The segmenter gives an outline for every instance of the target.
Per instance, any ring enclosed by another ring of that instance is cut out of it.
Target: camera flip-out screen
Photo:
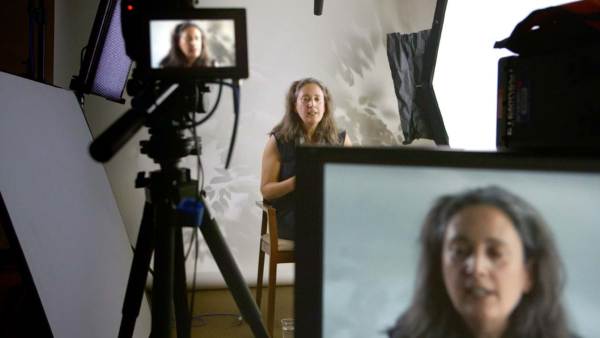
[[[210,8],[183,12],[151,17],[149,21],[149,47],[150,55],[148,68],[152,77],[170,79],[239,79],[248,77],[247,47],[245,13],[245,9],[220,9]]]

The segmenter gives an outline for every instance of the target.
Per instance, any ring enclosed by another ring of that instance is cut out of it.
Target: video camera
[[[91,157],[100,162],[106,162],[145,124],[151,132],[162,123],[158,118],[149,118],[156,109],[169,112],[165,118],[176,121],[180,132],[184,129],[197,127],[211,117],[218,107],[223,86],[231,87],[233,95],[234,125],[225,167],[229,166],[236,137],[240,108],[240,80],[248,77],[247,39],[246,34],[246,10],[242,8],[204,8],[196,9],[186,0],[120,0],[121,27],[125,52],[136,64],[133,74],[127,85],[127,91],[132,97],[132,108],[121,117],[95,140],[90,147]],[[212,108],[204,110],[203,94],[209,92],[208,84],[218,84],[218,93]],[[194,113],[207,113],[205,117],[196,122]],[[165,140],[159,138],[158,144],[164,144]]]
[[[146,79],[163,79],[176,81],[228,79],[238,80],[248,78],[247,38],[246,31],[246,13],[244,8],[208,8],[196,9],[190,6],[185,6],[175,1],[147,0],[124,0],[121,2],[122,28],[126,53],[136,63],[138,71]]]

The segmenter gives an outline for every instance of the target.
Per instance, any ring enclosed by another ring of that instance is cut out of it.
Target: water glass
[[[282,338],[294,338],[294,319],[292,318],[285,318],[281,320],[282,326]]]

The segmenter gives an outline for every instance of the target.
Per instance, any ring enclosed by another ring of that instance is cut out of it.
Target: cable
[[[197,134],[196,126],[200,124],[196,122],[196,114],[192,114],[192,126],[190,127],[193,138],[194,146],[196,153],[197,176],[196,195],[197,200],[201,200],[199,195],[202,191],[204,186],[204,171],[201,160],[201,146],[199,143],[199,138]],[[199,105],[201,101],[197,97],[196,101],[196,105]],[[212,111],[216,110],[217,104],[215,104]],[[203,94],[197,93],[198,96]],[[198,110],[196,106],[196,111]]]
[[[237,129],[239,120],[240,94],[239,87],[239,83],[235,82],[232,85],[234,104],[234,124],[232,133],[226,161],[225,168],[228,170],[231,159],[235,143],[237,133]]]
[[[219,82],[205,82],[208,83],[219,84],[218,95],[217,93],[217,98],[212,108],[204,118],[199,121],[192,123],[194,124],[186,125],[182,125],[182,128],[187,128],[196,127],[202,124],[212,117],[212,115],[216,112],[216,108],[218,107],[222,95],[222,91],[223,85],[229,85],[228,83],[221,81],[217,81]],[[196,102],[196,105],[198,105],[198,102]],[[198,111],[198,109],[195,110]]]
[[[204,172],[200,156],[201,152],[201,146],[198,141],[199,139],[196,128],[192,126],[196,125],[196,114],[192,113],[191,116],[185,115],[186,119],[192,122],[192,124],[188,125],[190,132],[192,135],[193,146],[196,151],[196,157],[197,177],[194,194],[194,198],[198,201],[201,200],[200,195],[203,189],[204,185]],[[186,262],[188,258],[195,238],[194,236],[190,242],[187,249],[185,250],[184,259]],[[194,99],[194,110],[197,111],[199,106],[200,102],[199,98],[200,92],[196,91]]]
[[[239,107],[239,95],[236,91],[234,85],[221,81],[211,83],[219,83],[219,89],[216,101],[209,113],[201,121],[196,121],[196,114],[192,114],[191,120],[192,124],[186,126],[190,128],[193,138],[194,146],[196,150],[197,168],[197,184],[196,188],[197,200],[201,201],[205,183],[204,174],[201,158],[201,147],[198,143],[199,139],[196,128],[210,118],[214,113],[219,104],[222,93],[222,88],[224,84],[234,88],[234,104],[235,120],[234,133],[237,126],[237,118]],[[200,224],[198,227],[194,227],[194,238],[196,251],[192,281],[192,292],[190,308],[190,314],[193,314],[195,300],[196,288],[197,266],[199,254],[199,236]],[[204,318],[209,317],[235,317],[234,327],[243,324],[243,318],[241,314],[227,313],[207,313],[197,315],[192,317],[192,321],[197,321],[197,327],[208,324]],[[197,105],[202,101],[197,97],[195,101]],[[229,159],[231,155],[231,146],[228,155]],[[202,95],[202,92],[197,92],[196,95]],[[195,111],[200,111],[196,105]],[[236,139],[233,136],[233,141]],[[204,205],[205,209],[208,206]]]
[[[201,200],[200,195],[203,189],[204,183],[204,171],[202,165],[200,156],[201,148],[198,142],[198,138],[197,131],[195,127],[191,127],[190,131],[192,134],[194,146],[196,150],[196,154],[197,176],[196,185],[195,189],[194,196],[197,201]],[[190,242],[185,254],[184,260],[187,261],[192,245],[194,241],[195,236]],[[196,115],[194,114],[190,114],[192,115],[191,119],[194,125],[195,121]],[[195,104],[196,102],[196,111],[199,101],[196,97]]]
[[[83,47],[80,52],[80,64],[84,63],[83,62],[84,57],[84,53],[85,53],[88,47],[87,45]]]
[[[204,118],[197,122],[195,122],[195,114],[193,120],[194,122],[190,125],[184,125],[181,127],[190,128],[194,128],[200,125],[210,118],[214,114],[219,103],[222,95],[222,89],[223,85],[231,87],[233,92],[234,110],[234,124],[230,141],[230,145],[228,151],[225,166],[226,169],[228,169],[231,160],[236,138],[237,134],[237,130],[239,121],[240,97],[240,92],[239,81],[234,80],[230,83],[221,80],[219,81],[211,81],[205,83],[210,83],[219,84],[219,89],[218,93],[217,98],[213,107],[209,113]],[[196,100],[196,105],[198,104],[198,100]]]
[[[212,81],[206,82],[203,84],[210,83],[219,84],[219,89],[216,101],[209,113],[202,119],[196,122],[194,113],[192,119],[186,118],[193,121],[191,124],[183,124],[180,128],[192,128],[195,142],[197,142],[197,136],[195,132],[195,127],[199,126],[209,119],[215,113],[220,101],[222,94],[222,89],[223,85],[231,87],[233,92],[234,110],[234,124],[231,136],[230,143],[225,164],[225,168],[228,169],[232,156],[237,134],[237,130],[239,122],[240,96],[240,92],[239,81],[234,80],[230,83],[221,80],[219,81]],[[195,111],[198,111],[199,99],[201,93],[196,92],[195,103]],[[198,168],[202,168],[200,160],[198,160]]]
[[[193,123],[192,124],[191,131],[196,152],[197,176],[196,185],[194,194],[197,201],[202,200],[200,195],[204,184],[204,173],[201,161],[201,150],[199,146],[196,125],[196,114],[192,113],[191,119]],[[190,317],[193,313],[195,303],[196,285],[197,265],[199,258],[199,237],[198,233],[200,229],[201,224],[197,224],[193,229],[193,235],[192,240],[195,244],[195,255],[193,272],[192,283],[192,294],[190,304],[190,311],[189,309]],[[195,111],[198,111],[198,106],[201,102],[200,98],[201,92],[196,91],[195,104]],[[190,325],[190,337],[192,334],[192,325]],[[216,104],[213,109],[216,109]]]

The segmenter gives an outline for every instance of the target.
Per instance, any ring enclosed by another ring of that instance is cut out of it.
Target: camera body
[[[144,78],[176,81],[230,79],[243,79],[248,77],[247,37],[246,28],[246,13],[244,8],[184,8],[166,1],[123,0],[121,4],[122,28],[127,56],[136,62],[137,70]],[[194,50],[190,53],[202,53],[202,62],[186,62],[193,57],[186,54],[191,48]],[[185,47],[186,42],[191,40],[185,30],[196,36],[195,47]]]

